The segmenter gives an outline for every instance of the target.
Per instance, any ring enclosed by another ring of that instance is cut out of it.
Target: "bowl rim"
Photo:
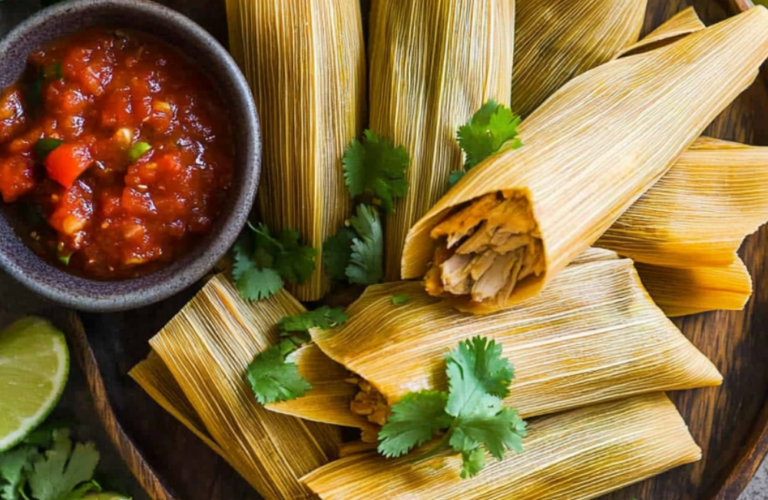
[[[157,271],[135,279],[106,281],[89,279],[67,273],[36,255],[15,233],[4,214],[0,210],[0,233],[10,232],[13,237],[0,239],[13,241],[0,242],[0,266],[10,277],[44,298],[63,306],[86,312],[115,312],[133,309],[157,303],[191,286],[205,276],[227,252],[234,242],[245,224],[255,199],[261,170],[261,142],[259,118],[249,84],[229,52],[207,31],[185,15],[166,6],[147,0],[73,0],[42,9],[16,26],[0,40],[0,66],[11,48],[24,43],[24,38],[44,27],[52,18],[69,17],[87,11],[109,8],[140,15],[145,14],[162,20],[169,29],[181,34],[181,38],[206,46],[208,60],[220,62],[221,71],[210,78],[218,88],[225,87],[231,89],[226,99],[242,107],[241,115],[247,119],[245,124],[232,123],[233,127],[245,127],[246,145],[235,140],[236,155],[235,168],[243,169],[232,190],[237,196],[227,205],[217,219],[220,223],[185,255],[171,264]],[[33,270],[42,263],[42,268],[54,275],[54,279],[43,280],[40,273]],[[195,59],[183,45],[178,50],[187,57]],[[54,280],[57,276],[61,278],[61,283]],[[14,256],[14,250],[23,254]]]

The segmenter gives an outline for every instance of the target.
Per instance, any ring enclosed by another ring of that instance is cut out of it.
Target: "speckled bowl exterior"
[[[29,54],[53,39],[93,26],[104,26],[142,31],[154,35],[176,47],[194,61],[216,86],[230,114],[236,147],[235,174],[227,202],[215,224],[213,231],[182,259],[165,269],[141,278],[122,281],[94,281],[70,275],[48,264],[32,252],[16,235],[10,223],[10,213],[0,199],[0,266],[23,285],[63,306],[85,311],[104,312],[132,309],[158,302],[193,284],[205,275],[227,251],[239,234],[251,209],[259,181],[261,149],[258,116],[249,86],[234,61],[224,48],[201,27],[176,11],[147,0],[74,0],[43,10],[20,25],[0,42],[0,88],[4,88],[17,80],[23,71]]]

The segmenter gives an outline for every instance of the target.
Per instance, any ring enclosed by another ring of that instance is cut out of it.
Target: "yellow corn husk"
[[[571,79],[593,68],[608,62],[622,49],[638,41],[644,22],[647,0],[573,0],[552,2],[548,0],[524,0],[519,2],[515,28],[516,42],[512,97],[512,109],[525,118],[537,108],[551,95]]]
[[[753,81],[768,52],[768,10],[758,7],[653,51],[617,60],[585,73],[562,88],[519,127],[524,147],[495,154],[468,173],[409,233],[403,255],[403,275],[406,279],[425,275],[430,261],[436,258],[437,286],[431,272],[427,282],[433,293],[441,293],[447,285],[470,283],[472,294],[454,294],[458,308],[482,313],[507,307],[538,294],[567,264],[597,240],[630,206],[664,174],[716,115]],[[493,263],[486,279],[460,281],[469,271],[462,264],[462,258],[479,259],[489,252],[493,258],[495,243],[449,262],[444,255],[446,245],[439,231],[458,242],[463,229],[477,227],[479,236],[492,233],[528,238],[528,245]],[[515,211],[514,217],[496,213],[484,208],[489,199]],[[496,275],[504,278],[498,286]]]
[[[621,57],[655,49],[673,42],[685,36],[698,31],[706,27],[697,14],[694,7],[689,7],[676,15],[638,42],[623,49],[616,54],[615,58]]]
[[[505,499],[526,500],[588,500],[659,474],[669,469],[700,460],[701,451],[694,441],[676,408],[664,394],[652,394],[594,406],[539,419],[530,424],[522,454],[509,454],[500,462],[488,456],[486,467],[474,478],[460,479],[461,455],[445,453],[426,460],[412,460],[409,456],[391,461],[374,453],[343,458],[314,471],[301,480],[324,500],[366,500],[376,498],[395,500],[497,500]]]
[[[324,352],[372,385],[392,405],[410,391],[446,388],[444,355],[462,341],[478,335],[494,339],[503,346],[503,353],[515,366],[516,376],[505,404],[515,407],[523,417],[537,416],[646,392],[718,385],[723,379],[711,362],[692,345],[650,299],[629,259],[614,259],[594,260],[569,267],[539,296],[514,308],[481,317],[459,312],[437,298],[429,296],[416,281],[370,286],[360,299],[348,307],[349,321],[328,331],[315,330],[311,332],[316,343]],[[390,297],[408,293],[410,300],[399,307],[393,304]]]
[[[148,357],[133,368],[129,374],[149,396],[165,410],[172,415],[216,453],[226,460],[229,460],[224,452],[208,433],[200,417],[196,412],[171,373],[157,354],[152,350]]]
[[[385,269],[387,281],[399,279],[402,248],[408,230],[449,188],[449,173],[462,167],[463,156],[456,140],[456,132],[482,104],[491,99],[509,106],[513,57],[515,0],[374,0],[372,4],[369,42],[370,58],[370,129],[407,149],[410,160],[407,175],[410,186],[407,196],[395,203],[395,211],[386,221]]]
[[[226,452],[230,462],[241,475],[267,500],[313,498],[312,494],[296,479],[326,463],[336,455],[340,438],[339,428],[327,425],[304,421],[267,411],[258,404],[243,376],[254,356],[276,342],[279,337],[277,322],[285,316],[297,314],[306,310],[287,292],[282,290],[272,297],[252,304],[242,301],[232,283],[220,275],[212,279],[150,343],[182,390],[212,438]]]
[[[710,139],[696,143],[682,155],[668,173],[629,209],[595,244],[613,250],[638,262],[671,267],[702,267],[727,266],[737,258],[735,254],[746,236],[756,231],[768,218],[768,148],[749,146]]]
[[[296,351],[293,360],[303,378],[314,386],[302,396],[295,399],[266,405],[267,409],[277,412],[313,421],[363,429],[375,430],[365,417],[354,415],[350,410],[350,403],[354,398],[359,389],[357,385],[349,382],[351,375],[347,369],[332,360],[314,344],[310,344]]]
[[[718,267],[689,267],[685,268],[663,267],[637,263],[637,269],[643,283],[661,309],[670,317],[681,316],[714,310],[743,310],[752,293],[752,281],[749,273],[744,264],[738,256],[734,256],[735,260],[730,265]]]
[[[300,300],[317,300],[327,291],[328,283],[322,272],[322,244],[326,237],[335,233],[349,214],[350,200],[344,183],[341,159],[349,142],[362,132],[366,109],[365,50],[363,42],[360,2],[349,0],[226,0],[230,33],[230,48],[251,86],[259,113],[263,149],[261,178],[258,195],[258,203],[261,217],[273,231],[289,229],[300,232],[304,243],[312,246],[319,251],[316,269],[308,283],[290,288]]]

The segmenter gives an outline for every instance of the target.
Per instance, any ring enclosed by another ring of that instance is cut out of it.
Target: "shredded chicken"
[[[532,275],[539,276],[544,270],[543,248],[538,229],[526,197],[515,192],[499,192],[486,195],[455,211],[432,230],[431,237],[440,241],[431,267],[425,278],[428,293],[436,296],[446,292],[456,295],[471,295],[473,301],[480,302],[491,300],[502,303],[509,298],[520,281]]]
[[[347,379],[348,382],[358,385],[360,389],[354,400],[350,402],[350,409],[353,414],[366,417],[368,421],[380,427],[385,425],[391,412],[385,398],[365,380],[355,378]],[[365,442],[378,442],[378,433],[372,429],[364,430],[361,439]]]

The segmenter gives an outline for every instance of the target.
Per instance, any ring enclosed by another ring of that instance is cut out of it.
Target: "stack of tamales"
[[[230,48],[252,88],[259,113],[263,152],[258,205],[260,218],[274,231],[290,230],[300,232],[304,243],[318,250],[319,257],[314,274],[307,283],[291,288],[300,300],[317,300],[327,291],[329,284],[322,271],[322,245],[326,238],[335,233],[350,213],[350,201],[344,182],[340,159],[349,142],[361,133],[366,110],[365,61],[360,2],[348,0],[226,0],[230,33]]]
[[[642,42],[634,44],[645,2],[631,2],[631,13],[620,25],[600,19],[616,46],[600,47],[590,38],[561,50],[576,53],[571,75],[540,75],[547,88],[533,89],[534,101],[546,99],[554,82],[565,83],[520,125],[524,147],[494,154],[471,171],[410,230],[402,256],[403,276],[425,280],[374,285],[347,309],[348,322],[334,328],[311,330],[312,341],[290,356],[312,388],[302,397],[261,407],[243,380],[248,363],[278,341],[277,321],[305,309],[285,291],[258,303],[244,303],[226,277],[217,276],[150,342],[154,352],[131,373],[147,392],[236,468],[266,498],[481,500],[496,498],[574,500],[591,499],[702,457],[676,407],[661,392],[719,385],[723,377],[665,316],[713,308],[712,295],[701,283],[730,269],[733,277],[720,297],[733,292],[732,306],[742,299],[743,269],[735,253],[742,240],[768,217],[766,158],[763,149],[698,137],[704,129],[752,80],[768,54],[768,11],[760,7],[704,30],[691,10],[683,13]],[[489,13],[514,13],[514,3],[501,0],[410,2],[374,0],[371,35],[371,84],[372,130],[410,149],[412,196],[440,196],[449,171],[462,165],[453,134],[460,123],[503,86],[499,72],[511,59],[511,34],[499,34]],[[460,479],[460,457],[444,451],[420,460],[411,457],[389,460],[370,450],[393,405],[413,390],[446,389],[445,353],[476,334],[496,340],[515,367],[515,379],[503,403],[530,420],[523,453],[492,460],[476,478]],[[244,59],[251,46],[241,17],[256,10],[249,2],[228,0],[232,34]],[[402,201],[387,227],[392,239],[430,207],[413,197]],[[616,2],[584,1],[582,11],[552,10],[559,15],[608,11],[617,20]],[[363,441],[341,446],[338,426],[360,428]],[[291,15],[274,1],[272,15],[289,17],[314,2],[291,0]],[[526,31],[530,37],[564,27],[555,21]],[[400,254],[396,242],[388,247],[389,277]],[[672,297],[682,282],[691,293],[677,304]],[[655,304],[641,281],[641,276],[664,311]],[[542,48],[535,40],[521,46]]]

